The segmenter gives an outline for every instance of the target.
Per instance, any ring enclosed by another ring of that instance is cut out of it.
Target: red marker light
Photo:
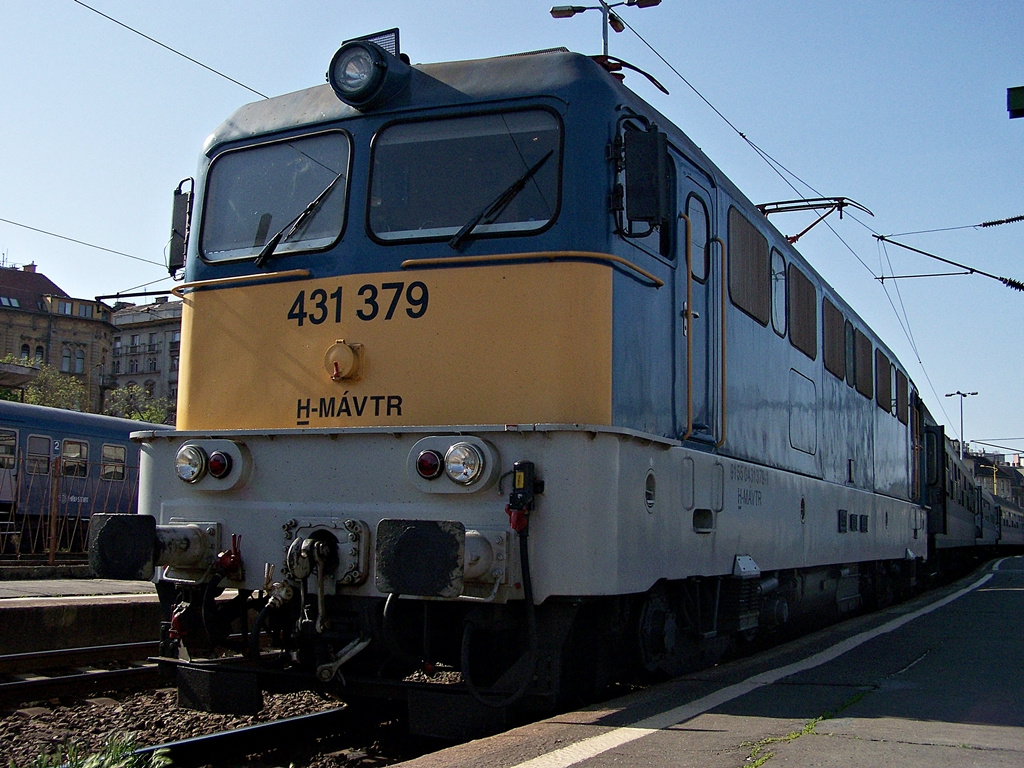
[[[220,451],[216,451],[210,454],[208,461],[208,471],[211,476],[215,478],[221,479],[228,475],[231,471],[232,463],[230,455]]]
[[[431,480],[439,477],[443,470],[442,459],[441,455],[437,452],[432,450],[427,450],[420,453],[416,461],[416,468],[419,475],[425,479]]]

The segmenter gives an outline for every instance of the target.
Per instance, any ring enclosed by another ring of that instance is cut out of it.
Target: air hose
[[[506,698],[496,700],[486,698],[473,681],[469,668],[469,653],[473,629],[473,621],[467,620],[464,627],[461,649],[461,671],[468,690],[475,700],[487,707],[498,708],[510,706],[520,700],[530,687],[536,668],[538,656],[538,638],[536,614],[533,598],[532,582],[529,565],[528,546],[528,523],[524,514],[522,526],[518,531],[520,558],[522,572],[528,635],[527,668],[519,687]]]

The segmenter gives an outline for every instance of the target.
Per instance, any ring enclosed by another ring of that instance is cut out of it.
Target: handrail
[[[238,283],[293,277],[309,277],[311,272],[307,269],[294,269],[277,272],[253,274],[184,283],[171,289],[171,293],[179,298],[183,298],[186,291],[202,290],[207,288]]]
[[[664,282],[651,273],[621,257],[603,253],[579,251],[564,251],[562,252],[536,252],[530,253],[442,257],[404,260],[401,264],[402,269],[421,267],[459,265],[487,262],[520,261],[543,259],[554,261],[562,259],[584,259],[611,262],[624,266],[651,281],[656,289],[663,286]]]
[[[687,378],[686,387],[687,427],[681,440],[685,441],[691,436],[693,429],[693,388],[692,317],[692,228],[691,219],[684,213],[680,212],[679,217],[685,221],[686,303],[683,313],[684,333],[686,340],[686,354]]]
[[[721,438],[715,443],[716,448],[722,447],[726,439],[726,421],[727,411],[726,388],[726,373],[727,369],[726,358],[727,345],[726,334],[727,283],[726,278],[726,243],[719,237],[714,237],[711,242],[716,242],[720,245],[721,257],[721,266],[720,277],[721,287],[720,308],[721,316],[720,325],[721,342],[720,377],[721,421]]]

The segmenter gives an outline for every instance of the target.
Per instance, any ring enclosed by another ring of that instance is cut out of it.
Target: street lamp
[[[960,459],[963,460],[964,456],[964,443],[963,420],[963,402],[966,397],[978,395],[978,392],[962,392],[958,390],[953,393],[949,393],[945,395],[947,397],[960,396]]]
[[[598,0],[600,6],[579,6],[571,5],[555,6],[550,9],[550,13],[553,18],[569,18],[589,10],[601,10],[603,17],[602,31],[603,35],[603,56],[608,57],[608,28],[610,27],[616,32],[622,32],[625,28],[624,22],[610,9],[622,6],[629,6],[641,8],[653,7],[659,5],[662,0],[623,0],[623,2],[608,3],[603,0]]]

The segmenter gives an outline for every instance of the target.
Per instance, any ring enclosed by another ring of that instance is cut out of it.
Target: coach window
[[[814,361],[817,357],[817,342],[816,289],[809,279],[791,263],[788,269],[788,282],[790,320],[790,343]]]
[[[383,129],[375,139],[372,158],[370,199],[367,220],[370,233],[379,241],[390,242],[429,239],[448,240],[456,249],[470,238],[499,234],[530,234],[546,228],[558,209],[561,141],[561,128],[558,118],[547,110],[530,110],[393,124]]]
[[[691,272],[694,279],[700,282],[705,282],[708,274],[708,242],[709,236],[708,215],[706,207],[702,199],[692,193],[687,199],[686,214],[690,221],[691,243]]]
[[[5,470],[14,469],[16,456],[17,432],[8,430],[0,430],[0,469]]]
[[[829,299],[825,298],[823,302],[823,310],[822,314],[824,361],[825,369],[840,379],[845,379],[847,374],[846,368],[847,358],[846,347],[845,320],[842,314]]]
[[[88,443],[76,440],[64,439],[62,447],[62,475],[68,477],[88,477]]]
[[[785,337],[787,330],[787,308],[786,263],[781,253],[777,249],[772,249],[771,258],[772,327],[779,336]]]
[[[341,237],[344,222],[349,169],[350,143],[348,136],[340,131],[329,131],[320,134],[261,144],[223,152],[214,158],[209,169],[200,244],[201,253],[206,260],[215,262],[256,257],[279,231],[285,233],[272,253],[275,258],[293,253],[328,248]],[[292,225],[315,200],[316,205],[293,230]]]
[[[123,481],[125,478],[126,450],[124,446],[108,444],[104,444],[102,448],[102,458],[100,479],[107,481]]]
[[[894,369],[887,357],[881,349],[876,349],[875,354],[876,394],[876,402],[879,408],[891,414],[894,412],[893,391],[894,377],[892,373]]]
[[[50,456],[51,438],[47,436],[31,435],[27,438],[26,453],[26,469],[29,474],[44,475],[50,472]]]
[[[767,239],[736,208],[731,208],[729,214],[729,293],[734,304],[761,324],[767,327],[771,312],[771,290],[769,256]]]

